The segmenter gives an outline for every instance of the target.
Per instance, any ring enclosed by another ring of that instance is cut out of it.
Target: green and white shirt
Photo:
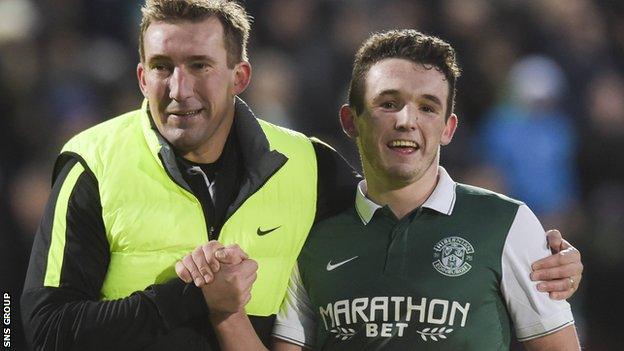
[[[366,197],[365,181],[358,186],[354,207],[313,227],[292,275],[287,294],[273,332],[275,337],[314,349],[333,350],[377,349],[392,350],[508,350],[513,325],[518,339],[522,341],[552,333],[574,323],[569,303],[550,299],[547,293],[539,293],[529,277],[531,263],[549,255],[544,231],[538,220],[525,204],[483,189],[456,183],[440,166],[438,184],[431,195],[423,205],[399,221],[387,206],[381,207]]]

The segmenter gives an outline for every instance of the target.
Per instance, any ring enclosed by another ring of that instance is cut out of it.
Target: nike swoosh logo
[[[282,226],[279,226],[274,228],[266,230],[262,230],[259,226],[257,230],[257,235],[262,236],[263,236],[272,232],[280,228]]]
[[[327,264],[326,269],[327,271],[331,271],[349,262],[358,258],[360,256],[356,256],[354,257],[353,257],[344,261],[334,264],[331,263],[331,259]]]

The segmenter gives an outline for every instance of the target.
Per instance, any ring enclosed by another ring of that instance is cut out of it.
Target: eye
[[[203,70],[209,67],[207,63],[203,62],[195,62],[191,64],[191,68],[195,70]]]
[[[168,65],[161,63],[156,63],[151,66],[151,69],[157,72],[168,72],[170,69]]]
[[[383,102],[379,105],[384,109],[389,109],[387,110],[395,109],[397,108],[397,104],[393,101],[385,101],[387,102]]]
[[[433,107],[428,105],[424,105],[420,107],[421,111],[428,113],[435,113],[438,111]]]

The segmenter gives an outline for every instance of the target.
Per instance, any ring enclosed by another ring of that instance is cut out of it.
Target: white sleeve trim
[[[537,218],[526,205],[521,205],[518,210],[505,242],[502,258],[502,273],[501,290],[511,317],[514,323],[518,340],[523,341],[543,336],[554,332],[574,323],[570,305],[565,301],[558,301],[550,299],[548,293],[539,292],[536,287],[537,282],[530,281],[531,263],[535,261],[551,255],[547,245],[545,232]]]
[[[286,295],[276,319],[272,334],[275,337],[284,341],[308,348],[313,348],[315,343],[316,323],[316,318],[313,307],[300,276],[298,265],[296,263],[290,278]]]

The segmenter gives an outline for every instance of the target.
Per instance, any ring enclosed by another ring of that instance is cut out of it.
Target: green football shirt
[[[328,350],[506,350],[509,346],[512,324],[520,341],[546,335],[574,323],[568,302],[551,300],[547,293],[538,292],[534,284],[529,278],[531,262],[549,255],[544,230],[533,213],[522,203],[483,189],[455,183],[441,166],[438,183],[432,194],[422,206],[399,221],[388,208],[379,206],[366,197],[365,182],[360,183],[353,208],[315,225],[299,257],[298,264],[292,275],[289,289],[274,329],[274,336],[310,348]]]

